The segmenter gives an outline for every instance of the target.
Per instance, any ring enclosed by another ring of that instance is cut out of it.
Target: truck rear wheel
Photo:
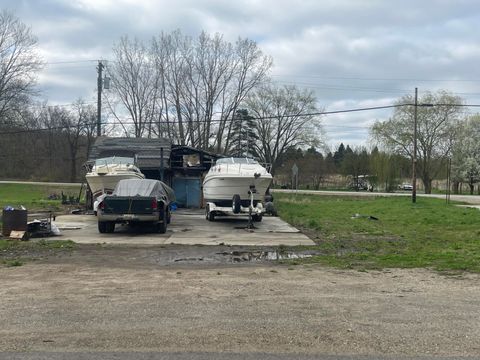
[[[164,208],[160,212],[159,221],[157,224],[157,231],[162,234],[166,233],[167,227],[167,216]]]
[[[102,221],[99,221],[98,224],[98,231],[101,233],[106,233],[107,231],[107,223]]]
[[[115,222],[101,221],[99,221],[98,224],[98,229],[100,233],[113,233],[114,231],[115,226]]]
[[[107,222],[106,225],[106,229],[107,231],[105,232],[109,233],[113,233],[115,229],[115,222]]]

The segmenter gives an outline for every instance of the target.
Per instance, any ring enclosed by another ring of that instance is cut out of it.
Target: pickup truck
[[[161,181],[146,179],[126,179],[119,181],[112,195],[105,196],[98,206],[97,212],[98,224],[98,229],[100,233],[112,233],[115,229],[115,224],[120,223],[126,223],[132,225],[138,225],[142,224],[152,227],[160,233],[165,233],[171,218],[170,209],[170,205],[175,199],[174,193],[172,189]]]

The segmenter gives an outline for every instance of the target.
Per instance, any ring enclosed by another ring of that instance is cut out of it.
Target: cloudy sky
[[[95,66],[98,59],[112,59],[112,44],[125,34],[147,40],[161,32],[181,29],[183,33],[195,36],[202,30],[223,33],[226,39],[233,41],[240,36],[255,40],[265,53],[273,57],[275,63],[270,75],[278,84],[292,84],[315,90],[319,106],[327,111],[334,110],[387,105],[418,87],[420,95],[429,90],[446,89],[464,98],[466,103],[480,105],[480,2],[473,0],[425,0],[421,1],[355,0],[204,0],[0,0],[1,7],[11,11],[30,27],[38,38],[40,54],[47,63],[39,79],[45,98],[56,104],[68,104],[80,97],[93,102],[95,98],[96,76]],[[329,144],[334,146],[342,142],[354,145],[368,144],[368,126],[378,119],[386,119],[391,111],[371,111],[324,117],[323,121]]]

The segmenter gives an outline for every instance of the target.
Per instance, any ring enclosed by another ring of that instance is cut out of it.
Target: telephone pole
[[[419,89],[415,88],[414,112],[414,123],[413,142],[412,173],[412,203],[416,203],[416,183],[417,177],[416,173],[417,151],[417,118],[418,96],[418,90]]]
[[[101,104],[102,88],[102,72],[104,68],[104,66],[101,60],[99,60],[97,68],[98,75],[97,82],[97,133],[97,137],[101,136],[101,110],[102,102]]]

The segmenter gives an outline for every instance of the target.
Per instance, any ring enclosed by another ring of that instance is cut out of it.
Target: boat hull
[[[127,179],[145,179],[144,175],[140,173],[131,172],[127,173],[108,173],[103,175],[95,174],[87,174],[86,179],[92,193],[94,200],[103,194],[111,194],[120,180]]]
[[[241,200],[242,206],[249,206],[250,200],[250,193],[249,195],[250,186],[254,185],[257,192],[253,194],[254,205],[255,203],[262,202],[265,194],[272,181],[272,176],[269,174],[263,175],[256,179],[253,176],[249,177],[225,174],[224,175],[217,174],[213,175],[207,175],[203,184],[203,192],[205,201],[214,203],[218,206],[231,206],[233,197],[234,195],[238,194]]]

